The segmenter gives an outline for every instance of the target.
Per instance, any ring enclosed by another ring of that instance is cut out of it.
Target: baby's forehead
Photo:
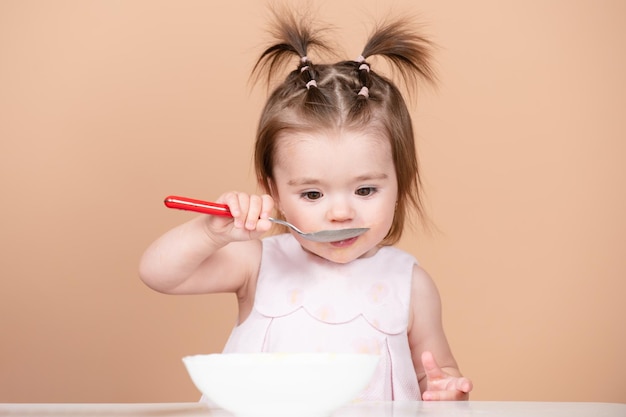
[[[282,134],[277,138],[275,152],[280,155],[285,156],[295,152],[315,152],[319,150],[330,152],[340,152],[345,151],[357,153],[366,152],[385,152],[391,149],[390,141],[388,137],[380,132],[375,130],[371,131],[357,130],[322,130],[320,131],[305,131],[307,132],[296,131]]]
[[[309,169],[334,171],[336,165],[349,165],[354,166],[363,164],[373,166],[377,166],[393,164],[392,151],[390,141],[386,137],[373,132],[357,131],[327,131],[285,134],[277,141],[273,159],[274,168],[280,166],[298,171],[305,167]]]

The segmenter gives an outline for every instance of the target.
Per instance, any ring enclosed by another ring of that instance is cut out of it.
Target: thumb
[[[443,372],[437,363],[433,355],[430,351],[424,351],[421,356],[422,364],[425,374],[428,379],[437,379],[441,378],[445,376]]]

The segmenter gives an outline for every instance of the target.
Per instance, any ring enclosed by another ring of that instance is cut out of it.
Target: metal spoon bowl
[[[283,220],[270,217],[268,220],[274,223],[280,224],[288,227],[304,238],[311,241],[318,242],[333,242],[345,240],[359,236],[370,229],[367,228],[352,228],[332,230],[325,230],[307,233],[302,231],[292,224]],[[167,207],[213,215],[233,217],[227,205],[182,197],[176,196],[170,196],[164,199],[164,203]]]

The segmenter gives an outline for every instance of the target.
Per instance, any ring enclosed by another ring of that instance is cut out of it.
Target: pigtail
[[[273,10],[274,20],[269,31],[275,41],[261,54],[254,67],[251,75],[254,82],[258,81],[263,73],[267,74],[266,84],[270,85],[273,77],[282,72],[288,62],[297,57],[300,62],[297,69],[290,73],[289,78],[301,78],[305,84],[315,79],[315,72],[312,63],[308,57],[308,53],[314,50],[329,52],[330,48],[321,35],[323,30],[314,31],[311,26],[311,19],[304,16],[297,18],[292,12]]]
[[[375,28],[364,48],[361,56],[356,62],[361,68],[364,61],[371,56],[381,56],[391,63],[401,76],[402,80],[411,94],[421,79],[435,85],[437,77],[431,64],[434,45],[430,40],[416,31],[414,22],[406,17],[392,21],[386,22]],[[369,65],[367,74],[363,75],[369,78]]]
[[[315,118],[323,119],[329,116],[332,111],[329,99],[319,87],[318,72],[314,63],[308,56],[311,51],[333,55],[332,49],[322,35],[327,28],[321,28],[314,30],[311,25],[313,19],[307,15],[297,17],[291,12],[285,9],[281,11],[273,10],[274,22],[270,31],[276,43],[267,48],[261,55],[254,67],[252,73],[253,78],[256,82],[264,71],[267,75],[266,84],[270,85],[274,76],[280,73],[287,63],[296,55],[299,59],[299,63],[296,69],[289,73],[283,85],[287,87],[281,90],[282,97],[290,97],[301,102],[302,107]]]

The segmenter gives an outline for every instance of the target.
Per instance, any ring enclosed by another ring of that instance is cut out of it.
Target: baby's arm
[[[448,343],[443,328],[441,314],[441,303],[439,293],[431,277],[420,266],[415,266],[413,277],[411,300],[411,314],[409,324],[409,341],[413,362],[418,379],[423,400],[467,400],[472,389],[472,384],[470,380],[462,376]]]
[[[148,247],[141,258],[139,272],[141,279],[150,287],[160,292],[175,294],[183,294],[226,292],[238,292],[251,276],[255,276],[260,262],[261,244],[258,238],[272,226],[268,219],[273,207],[273,200],[268,195],[258,196],[232,192],[223,195],[217,201],[227,204],[234,218],[204,215],[199,216],[165,233]]]

